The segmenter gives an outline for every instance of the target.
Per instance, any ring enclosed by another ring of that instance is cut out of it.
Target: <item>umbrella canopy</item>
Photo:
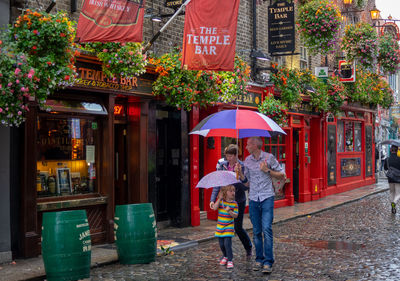
[[[270,137],[277,134],[286,134],[272,119],[256,111],[234,109],[236,110],[226,110],[215,113],[202,120],[189,134],[197,134],[205,137],[220,136],[236,138],[244,138],[257,136],[262,137]]]
[[[383,141],[379,144],[384,145],[393,145],[399,147],[400,147],[400,140],[390,139]]]
[[[220,186],[224,186],[233,184],[241,182],[236,178],[236,173],[229,171],[215,171],[208,174],[202,178],[201,179],[196,186],[196,188],[210,188]]]

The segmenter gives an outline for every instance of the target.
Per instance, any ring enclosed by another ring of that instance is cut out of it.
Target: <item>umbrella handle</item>
[[[239,171],[237,169],[236,174],[236,179],[239,180]]]

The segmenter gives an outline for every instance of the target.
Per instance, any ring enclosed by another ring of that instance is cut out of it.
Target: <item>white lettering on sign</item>
[[[200,35],[191,34],[187,34],[187,43],[190,45],[194,45],[195,50],[195,54],[204,55],[210,55],[217,56],[217,46],[224,46],[231,45],[230,35],[219,35],[216,27],[200,27]]]
[[[90,230],[87,230],[85,231],[81,233],[80,232],[79,239],[80,240],[82,240],[87,237],[90,236]]]

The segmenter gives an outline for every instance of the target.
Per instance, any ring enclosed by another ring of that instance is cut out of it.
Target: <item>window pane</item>
[[[353,126],[354,126],[353,122],[345,122],[345,150],[348,151],[353,151],[353,139],[354,141],[353,134]]]
[[[276,146],[272,146],[271,148],[271,152],[269,153],[273,154],[277,159],[277,147]]]
[[[273,136],[275,137],[271,137],[271,144],[277,144],[278,143],[278,139],[277,136]]]
[[[37,188],[38,196],[51,196],[86,193],[94,192],[96,188],[96,151],[99,139],[98,134],[98,122],[94,120],[78,118],[69,118],[69,119],[38,117],[38,123],[37,144],[38,148],[37,163]]]
[[[337,126],[337,151],[340,152],[344,152],[344,128],[343,121],[338,121]]]
[[[284,146],[280,146],[279,149],[279,159],[285,159],[285,148]]]
[[[362,150],[361,139],[361,123],[355,123],[354,126],[354,137],[355,151],[360,151]]]

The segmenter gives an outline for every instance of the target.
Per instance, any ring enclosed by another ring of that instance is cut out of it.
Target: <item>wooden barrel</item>
[[[155,260],[157,245],[157,235],[155,218],[151,203],[146,203],[142,204],[118,205],[116,207],[114,223],[114,234],[119,260],[121,264],[140,264],[149,263]]]
[[[74,210],[72,211],[49,212],[43,213],[42,236],[42,255],[48,281],[75,280],[90,278],[91,252],[91,242],[89,226],[85,210]]]

